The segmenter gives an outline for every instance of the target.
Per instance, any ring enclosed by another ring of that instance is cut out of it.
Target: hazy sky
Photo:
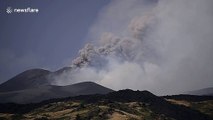
[[[79,49],[84,45],[89,27],[91,26],[96,18],[97,14],[101,8],[108,4],[110,0],[21,0],[17,1],[9,0],[0,0],[0,83],[4,82],[15,75],[24,71],[31,68],[43,68],[51,70],[56,70],[64,66],[68,65],[71,61],[77,54]],[[29,7],[34,8],[39,8],[39,14],[17,14],[15,13],[11,14],[7,14],[5,11],[7,7],[18,8],[25,8]]]
[[[88,34],[89,38],[96,41],[92,44],[87,44],[80,52],[79,57],[76,58],[74,64],[80,65],[83,64],[82,66],[89,64],[89,67],[84,67],[77,72],[69,71],[55,78],[55,84],[64,85],[85,81],[93,81],[105,86],[116,90],[130,88],[136,90],[148,90],[156,94],[177,94],[192,90],[200,89],[213,86],[213,13],[213,0],[138,0],[113,0],[105,7],[100,11],[95,23],[91,27]]]
[[[65,85],[85,81],[92,81],[116,90],[129,88],[143,90],[145,89],[157,94],[174,94],[213,86],[213,13],[213,0],[66,0],[33,1],[21,0],[19,2],[2,0],[0,2],[0,82],[5,81],[17,74],[31,68],[42,68],[52,70],[56,70],[68,65],[77,66],[84,66],[76,71],[71,70],[59,75],[55,76],[52,84]],[[29,7],[36,8],[40,10],[38,14],[6,14],[5,10],[8,6],[15,8]]]

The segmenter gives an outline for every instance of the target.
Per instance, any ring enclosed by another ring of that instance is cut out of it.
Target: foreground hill
[[[112,90],[107,88],[92,82],[81,82],[83,83],[72,84],[74,85],[63,86],[45,85],[40,86],[32,88],[33,89],[27,89],[16,91],[12,91],[8,92],[0,93],[0,103],[6,103],[10,102],[17,103],[27,103],[42,102],[40,101],[56,98],[62,98],[67,97],[80,95],[97,94],[104,94],[114,91]]]
[[[176,104],[185,106],[195,110],[197,110],[203,113],[212,117],[213,119],[213,96],[204,96],[188,95],[174,95],[170,96],[164,96],[165,99],[173,104]]]
[[[71,120],[69,119],[78,120],[95,120],[106,119],[123,120],[127,119],[132,120],[211,120],[211,117],[198,111],[199,110],[189,108],[182,105],[174,104],[166,100],[162,97],[158,97],[147,91],[140,91],[124,90],[120,90],[122,91],[113,92],[103,95],[95,94],[97,95],[85,95],[60,99],[56,99],[45,101],[40,103],[32,104],[0,104],[0,115],[1,119],[28,119],[37,120],[41,119],[45,120],[49,119],[54,120]]]

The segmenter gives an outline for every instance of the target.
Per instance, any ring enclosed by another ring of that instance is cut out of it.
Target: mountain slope
[[[34,88],[17,91],[13,91],[9,92],[0,93],[0,99],[1,99],[0,103],[12,102],[17,103],[26,103],[39,102],[45,100],[56,98],[61,98],[65,97],[81,95],[96,94],[104,94],[114,91],[110,89],[109,89],[95,83],[91,82],[81,82],[83,83],[72,84],[74,85],[63,86],[45,85],[39,86]]]
[[[1,84],[0,85],[0,93],[3,92],[20,91],[18,90],[30,89],[45,85],[51,85],[51,83],[55,81],[55,76],[59,76],[65,72],[73,70],[75,70],[71,67],[65,67],[63,68],[58,70],[54,72],[51,72],[47,70],[39,69],[33,69],[27,70],[19,74],[5,82]]]
[[[20,90],[31,88],[37,86],[49,84],[47,79],[46,76],[47,75],[52,72],[46,70],[40,69],[30,69],[32,70],[28,70],[20,74],[19,74],[16,76],[5,82],[0,85],[0,92],[4,92]]]
[[[213,87],[208,87],[210,88],[206,88],[198,90],[191,91],[187,92],[187,94],[194,95],[209,95],[213,96]]]
[[[167,101],[161,97],[158,97],[147,91],[140,91],[124,90],[120,90],[122,91],[113,92],[103,95],[84,95],[62,99],[56,99],[45,101],[40,103],[32,104],[26,104],[22,105],[18,104],[0,104],[0,112],[2,116],[6,117],[10,117],[18,114],[22,117],[26,119],[33,119],[37,118],[50,119],[69,119],[78,120],[93,119],[91,120],[100,119],[130,119],[139,120],[143,119],[150,120],[212,120],[209,116],[202,113],[196,110],[191,109],[187,107],[174,104]]]

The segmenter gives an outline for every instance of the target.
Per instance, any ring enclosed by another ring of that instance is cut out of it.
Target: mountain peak
[[[29,69],[31,70],[27,70],[17,75],[9,80],[5,82],[0,85],[0,92],[14,91],[18,90],[22,90],[28,88],[29,88],[40,85],[48,84],[48,82],[45,77],[47,75],[52,72],[50,72],[50,71],[42,69]]]

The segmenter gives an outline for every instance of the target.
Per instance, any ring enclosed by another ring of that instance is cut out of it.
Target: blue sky
[[[61,67],[69,65],[74,57],[77,56],[78,51],[85,43],[87,39],[85,37],[87,36],[90,26],[92,26],[100,10],[110,2],[110,0],[90,0],[92,1],[84,0],[38,0],[32,1],[26,0],[14,1],[0,0],[0,83],[4,82],[15,75],[24,71],[25,70],[33,68],[41,68],[48,69],[53,71],[61,68]],[[34,8],[39,8],[39,14],[27,14],[29,13],[19,14],[15,13],[11,14],[7,14],[4,10],[8,7],[17,8],[25,8],[29,7]]]

